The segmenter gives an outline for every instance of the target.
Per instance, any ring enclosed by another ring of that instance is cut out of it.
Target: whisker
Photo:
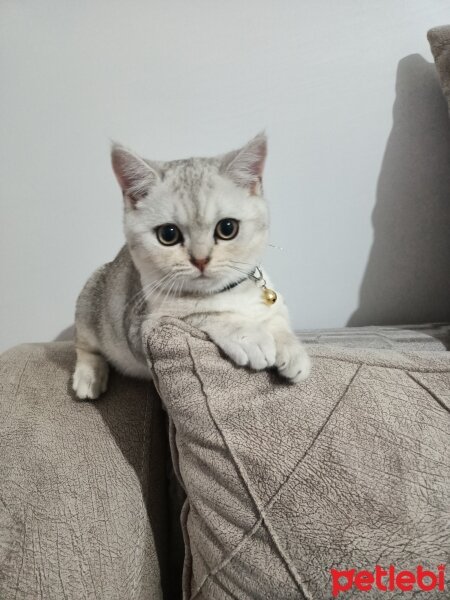
[[[256,265],[243,261],[229,260],[229,262],[237,264],[240,264],[248,266],[254,268],[255,266]]]
[[[181,278],[180,285],[178,292],[178,293],[181,298],[181,295],[183,291],[184,286],[186,282],[183,278],[182,280]]]
[[[171,294],[172,290],[176,284],[177,282],[177,275],[175,274],[171,280],[170,286],[161,304],[157,310],[161,310],[163,306],[167,303],[168,299]]]
[[[156,293],[159,297],[164,291],[166,291],[168,286],[172,283],[174,277],[174,273],[170,273],[168,278],[163,282],[161,282],[158,286],[151,290],[150,291],[148,295],[146,297],[147,299],[151,297],[151,296]]]
[[[244,275],[249,275],[248,271],[245,270],[238,267],[232,265],[228,265],[228,269],[229,268]]]
[[[155,293],[159,296],[164,289],[164,285],[168,285],[173,275],[172,273],[168,273],[163,277],[159,280],[148,285],[143,290],[143,296],[136,304],[134,308],[136,311],[154,295]]]
[[[136,304],[134,308],[138,312],[142,306],[155,294],[159,294],[162,287],[162,285],[155,287],[147,292]]]
[[[129,301],[125,304],[125,308],[126,308],[137,298],[141,295],[143,294],[143,292],[144,288],[141,288],[137,293],[133,295]],[[146,285],[145,287],[147,287]]]
[[[151,288],[159,286],[170,274],[170,273],[165,275],[161,278],[153,282],[151,282],[142,287],[126,304],[125,307],[126,309],[134,300],[138,299],[137,302],[138,306],[140,306],[139,301],[141,300],[140,296],[146,297],[145,296],[146,292],[150,290]]]

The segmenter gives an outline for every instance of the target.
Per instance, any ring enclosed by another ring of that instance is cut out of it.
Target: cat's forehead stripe
[[[208,198],[213,188],[212,174],[215,168],[204,159],[194,159],[183,161],[179,161],[170,169],[171,190],[183,203],[187,203],[191,209],[190,212],[194,209],[194,215],[190,215],[199,222],[203,222],[207,212]]]

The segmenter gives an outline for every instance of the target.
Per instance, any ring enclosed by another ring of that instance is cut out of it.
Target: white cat
[[[271,287],[266,273],[256,269],[267,240],[268,228],[268,210],[262,191],[262,175],[267,149],[266,137],[261,133],[241,149],[215,158],[196,158],[166,162],[149,161],[118,145],[112,148],[112,165],[124,196],[124,229],[127,243],[114,260],[97,270],[88,281],[78,298],[76,313],[76,342],[77,360],[73,380],[73,388],[80,399],[94,399],[107,389],[108,362],[125,374],[142,378],[151,378],[141,340],[141,333],[144,321],[146,331],[157,325],[160,317],[168,315],[184,319],[207,334],[235,364],[259,370],[275,366],[282,376],[294,382],[304,380],[310,372],[310,358],[290,328],[287,310],[280,293],[274,303],[269,303],[261,286],[264,282]]]

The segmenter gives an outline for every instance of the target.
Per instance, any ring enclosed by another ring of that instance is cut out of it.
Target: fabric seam
[[[223,441],[236,470],[248,494],[258,513],[259,517],[250,531],[245,534],[240,543],[240,544],[252,537],[252,536],[261,525],[264,522],[280,557],[285,564],[287,569],[298,589],[304,598],[311,598],[304,589],[299,575],[294,567],[290,563],[280,545],[279,541],[274,539],[274,534],[263,512],[265,507],[260,508],[260,503],[256,499],[257,495],[252,488],[246,477],[239,462],[232,451],[222,430],[219,426],[214,416],[205,390],[203,381],[198,371],[188,339],[187,343],[194,373],[198,379],[207,409],[213,422]],[[197,597],[206,581],[211,575],[215,576],[230,560],[230,554],[215,568],[214,575],[212,572],[207,575],[191,598],[193,600]],[[235,547],[232,552],[237,550]]]
[[[418,385],[430,395],[446,412],[450,413],[450,409],[443,400],[442,400],[427,386],[415,377],[414,376],[411,372],[407,371],[407,375]]]

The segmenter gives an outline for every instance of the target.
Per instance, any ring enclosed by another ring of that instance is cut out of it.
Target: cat
[[[279,293],[275,303],[268,303],[263,286],[271,287],[266,273],[257,268],[268,237],[268,207],[263,195],[262,177],[267,151],[267,138],[262,132],[240,149],[212,158],[194,158],[164,162],[145,160],[121,145],[113,144],[111,156],[113,169],[123,194],[125,245],[114,260],[95,271],[86,284],[77,300],[75,323],[76,366],[73,376],[73,389],[79,399],[95,399],[107,389],[109,363],[122,373],[135,377],[152,379],[141,339],[143,326],[150,332],[162,316],[172,316],[186,321],[203,331],[235,364],[257,370],[275,367],[281,376],[293,382],[304,380],[310,372],[310,358],[290,327],[287,309]]]

